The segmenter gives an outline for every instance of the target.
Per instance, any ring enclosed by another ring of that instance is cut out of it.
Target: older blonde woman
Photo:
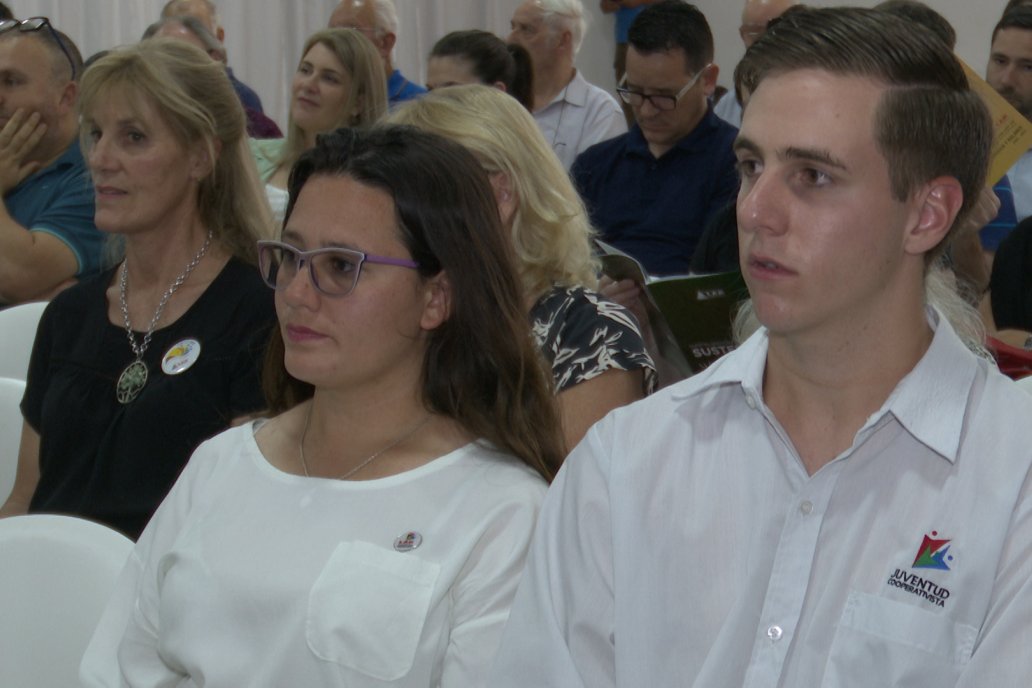
[[[287,183],[289,172],[301,153],[314,147],[317,135],[340,128],[369,125],[383,118],[387,111],[386,79],[381,58],[372,44],[362,33],[354,29],[327,29],[314,33],[305,43],[300,61],[292,79],[287,135],[284,139],[253,140],[251,145],[266,192],[277,219],[282,219],[287,199]]]
[[[222,66],[195,47],[169,39],[155,39],[112,52],[95,63],[83,75],[79,100],[83,147],[96,192],[96,227],[124,240],[124,260],[117,266],[58,295],[44,313],[34,347],[22,409],[25,418],[16,484],[0,515],[42,511],[68,513],[103,522],[136,538],[200,442],[228,426],[234,418],[264,409],[258,372],[275,313],[257,269],[256,240],[271,233],[271,220],[247,145],[244,113]]]
[[[438,89],[419,100],[407,103],[389,117],[392,122],[410,124],[453,139],[472,151],[490,177],[501,216],[518,255],[524,298],[539,347],[551,366],[560,403],[565,437],[570,448],[579,441],[589,427],[612,409],[641,398],[655,387],[655,368],[645,348],[637,323],[626,309],[597,295],[597,264],[592,254],[591,239],[592,231],[583,204],[557,157],[550,149],[529,113],[514,99],[495,89],[479,84]]]

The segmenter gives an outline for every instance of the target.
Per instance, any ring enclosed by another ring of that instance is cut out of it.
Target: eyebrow
[[[299,232],[289,229],[284,229],[281,235],[281,241],[291,240],[297,248],[302,248],[304,241]],[[328,248],[338,248],[356,251],[365,252],[353,245],[345,242],[330,242],[318,247],[319,249]]]
[[[826,149],[791,146],[776,154],[781,159],[807,161],[818,163],[848,172],[848,166],[833,155]],[[737,152],[743,150],[758,155],[762,153],[758,145],[746,137],[740,136],[734,141],[733,150]]]

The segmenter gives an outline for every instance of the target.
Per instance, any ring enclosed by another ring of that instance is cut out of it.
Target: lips
[[[111,199],[116,197],[128,195],[126,191],[116,187],[105,185],[95,185],[95,196],[97,200]]]
[[[763,279],[773,279],[793,276],[798,273],[783,264],[769,257],[757,254],[749,256],[746,264],[748,272],[751,276]]]
[[[284,329],[287,338],[290,342],[297,343],[311,342],[324,339],[325,335],[306,327],[292,324],[287,324]]]

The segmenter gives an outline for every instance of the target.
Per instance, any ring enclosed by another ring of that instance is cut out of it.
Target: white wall
[[[289,82],[306,36],[324,26],[337,0],[216,0],[225,30],[230,63],[238,77],[253,87],[262,98],[268,114],[281,124],[285,124]],[[157,18],[165,0],[5,0],[19,17],[46,16],[77,42],[85,57],[107,47],[136,41],[148,24]],[[423,81],[426,55],[435,40],[450,30],[479,27],[506,36],[510,14],[521,0],[395,0],[399,11],[400,37],[395,63],[413,80]],[[958,33],[957,53],[979,73],[984,72],[992,27],[998,19],[1006,0],[925,0],[953,23]],[[734,67],[744,51],[737,32],[743,0],[696,0],[710,22],[716,43],[716,62],[721,68],[720,83],[730,87]],[[600,13],[597,0],[583,0],[592,15],[592,23],[577,62],[590,81],[611,89],[616,85],[612,72],[613,18]],[[814,5],[838,5],[846,3],[823,0],[811,0]],[[876,3],[872,0],[858,4],[870,6]]]

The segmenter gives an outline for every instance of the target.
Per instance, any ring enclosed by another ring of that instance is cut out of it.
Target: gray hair
[[[225,49],[222,43],[212,34],[201,20],[191,15],[176,15],[162,18],[148,26],[143,35],[141,40],[153,39],[163,27],[170,25],[179,25],[186,29],[199,39],[206,51],[210,54],[214,52],[218,55],[217,59],[224,62],[226,57]]]
[[[555,31],[567,30],[571,33],[574,55],[578,53],[582,44],[588,25],[588,18],[584,11],[581,0],[536,0],[536,4],[542,11],[545,24]]]

